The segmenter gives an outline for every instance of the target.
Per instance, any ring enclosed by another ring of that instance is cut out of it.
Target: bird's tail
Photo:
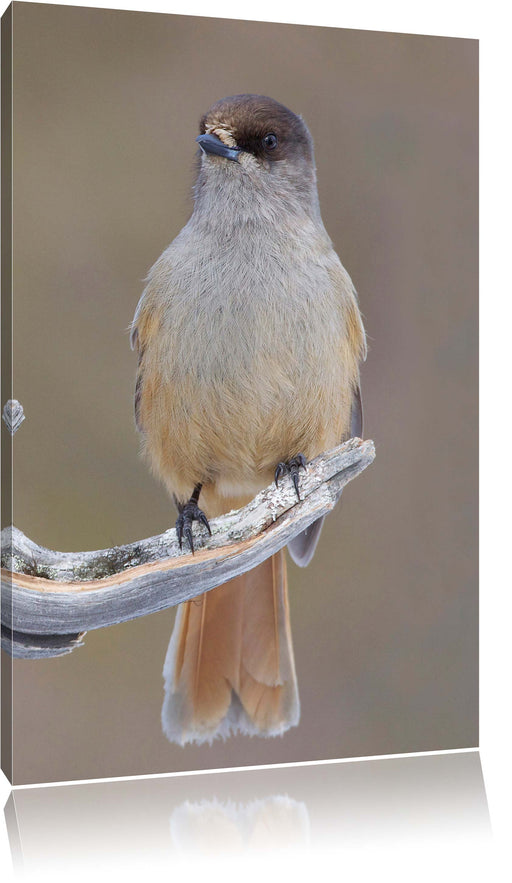
[[[285,553],[281,551],[255,568],[204,594],[180,605],[164,665],[165,697],[162,712],[162,727],[168,739],[179,744],[211,742],[216,736],[226,737],[237,732],[270,736],[279,735],[298,723],[300,710],[294,662],[288,602]]]

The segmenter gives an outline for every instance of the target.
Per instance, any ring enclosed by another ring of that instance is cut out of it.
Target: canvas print
[[[477,229],[478,43],[467,40],[14,2],[3,17],[3,199],[2,556],[3,769],[14,784],[186,771],[477,746]]]

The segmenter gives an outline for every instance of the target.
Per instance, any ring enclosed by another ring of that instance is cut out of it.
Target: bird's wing
[[[307,528],[291,540],[288,544],[288,549],[293,560],[298,566],[303,567],[307,566],[313,557],[319,539],[324,517],[318,519]],[[362,438],[363,430],[363,414],[361,393],[359,385],[354,389],[352,401],[350,431],[350,436],[355,437]]]
[[[141,296],[138,302],[130,328],[130,345],[132,350],[136,349],[138,345],[138,322],[140,314],[143,301],[145,296],[145,291]]]
[[[350,436],[359,438],[363,438],[363,414],[362,399],[359,385],[353,390],[351,413]]]
[[[134,406],[135,422],[138,430],[142,433],[143,429],[140,413],[140,406],[142,391],[143,369],[142,365],[144,348],[140,340],[138,324],[145,295],[144,291],[138,302],[132,322],[130,326],[130,343],[131,349],[137,352],[138,359],[135,388],[134,401]]]
[[[325,516],[322,517],[313,522],[310,526],[293,538],[288,544],[288,549],[293,561],[300,567],[304,567],[308,565],[315,552],[318,541]]]

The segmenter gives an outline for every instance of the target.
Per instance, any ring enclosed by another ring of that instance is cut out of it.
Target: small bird
[[[365,333],[353,284],[334,250],[320,216],[312,138],[302,118],[272,98],[248,93],[220,99],[200,120],[198,168],[192,217],[151,269],[131,327],[131,341],[138,354],[134,411],[145,455],[178,506],[177,534],[194,552],[198,533],[209,530],[208,519],[244,505],[271,482],[291,480],[299,496],[301,472],[313,457],[362,432],[359,365],[366,356]],[[179,606],[164,669],[167,693],[162,719],[167,738],[180,744],[206,742],[238,732],[271,736],[281,734],[299,721],[299,702],[290,626],[285,559],[282,550],[251,571]],[[290,555],[299,566],[305,566],[314,554],[322,518],[289,543]]]

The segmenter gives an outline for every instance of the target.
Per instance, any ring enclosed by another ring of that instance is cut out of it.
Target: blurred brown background
[[[289,565],[292,625],[302,709],[300,726],[277,740],[239,737],[210,746],[181,748],[169,744],[161,732],[162,667],[172,627],[173,610],[86,636],[84,647],[60,659],[14,662],[14,782],[22,783],[464,747],[477,745],[477,93],[478,43],[467,40],[14,3],[14,392],[28,415],[14,444],[14,523],[38,543],[62,550],[102,548],[158,533],[174,523],[175,514],[166,495],[139,458],[132,413],[134,362],[126,334],[148,269],[189,217],[198,118],[217,98],[249,91],[269,94],[303,115],[315,139],[321,205],[326,226],[357,288],[371,346],[362,377],[367,437],[376,440],[377,460],[344,494],[343,504],[327,520],[316,557],[305,571]]]

